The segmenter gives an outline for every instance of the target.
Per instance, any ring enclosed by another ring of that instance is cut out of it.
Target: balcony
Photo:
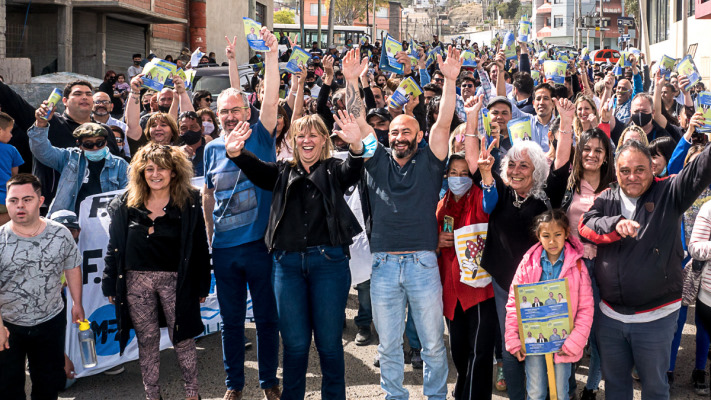
[[[536,13],[539,14],[550,14],[551,12],[551,4],[547,2],[544,2],[541,6],[536,9]]]

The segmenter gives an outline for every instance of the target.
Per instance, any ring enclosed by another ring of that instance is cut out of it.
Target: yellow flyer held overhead
[[[547,81],[551,81],[557,84],[564,84],[567,67],[567,63],[563,61],[555,60],[547,60],[543,62],[544,73]]]
[[[265,42],[261,36],[261,24],[247,17],[243,17],[244,30],[245,34],[249,47],[256,51],[269,51],[269,49],[266,45]]]
[[[419,86],[411,77],[406,77],[408,78],[403,79],[398,87],[389,100],[392,107],[397,109],[401,107],[409,101],[409,100],[422,94],[422,91]]]

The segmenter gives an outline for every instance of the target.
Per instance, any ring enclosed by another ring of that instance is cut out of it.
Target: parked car
[[[612,64],[617,63],[621,55],[620,55],[619,51],[612,49],[602,49],[594,52],[592,56],[593,62],[599,64],[606,63],[608,59]]]

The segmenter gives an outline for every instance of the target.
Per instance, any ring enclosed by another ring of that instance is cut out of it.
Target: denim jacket
[[[28,131],[30,149],[36,160],[47,166],[56,170],[61,174],[55,197],[49,207],[48,215],[58,210],[68,210],[75,211],[77,197],[84,178],[88,173],[87,160],[79,148],[59,148],[52,146],[48,138],[48,127],[39,127],[32,125]],[[110,153],[105,160],[104,166],[100,174],[100,181],[102,192],[124,189],[127,185],[127,179],[128,162]]]

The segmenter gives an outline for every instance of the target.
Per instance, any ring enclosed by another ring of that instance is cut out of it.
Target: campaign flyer
[[[262,39],[260,31],[261,29],[261,24],[247,17],[243,17],[244,30],[248,44],[253,50],[258,51],[269,51],[270,49],[266,45],[264,40]]]

